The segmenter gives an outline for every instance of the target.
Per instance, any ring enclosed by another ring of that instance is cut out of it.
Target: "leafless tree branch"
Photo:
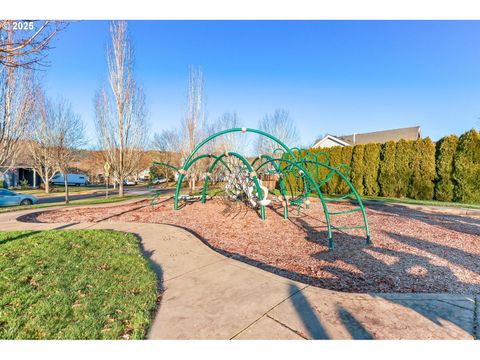
[[[106,161],[110,164],[112,173],[116,175],[119,185],[119,195],[124,197],[123,180],[137,169],[143,147],[146,142],[147,132],[145,96],[143,91],[136,83],[133,77],[134,54],[132,45],[128,34],[126,21],[111,22],[110,29],[111,43],[107,48],[108,82],[109,87],[102,87],[95,96],[96,127],[99,140]]]
[[[61,31],[66,27],[68,23],[64,21],[52,21],[48,20],[44,21],[0,20],[0,64],[9,67],[14,67],[33,68],[37,65],[45,65],[46,54],[51,48],[52,39]]]

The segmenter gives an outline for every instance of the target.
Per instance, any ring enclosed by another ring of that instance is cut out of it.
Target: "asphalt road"
[[[70,193],[69,196],[70,200],[82,200],[105,197],[105,192],[100,190],[96,193],[84,194],[80,194]],[[63,193],[58,193],[58,195],[45,197],[38,197],[38,204],[48,204],[52,203],[63,202],[65,198]],[[151,193],[146,186],[133,186],[129,187],[125,187],[125,195],[135,195],[144,193],[147,195]],[[113,196],[118,195],[118,190],[109,189],[108,196]]]
[[[69,196],[70,200],[79,200],[97,198],[101,197],[105,197],[105,193],[101,192],[97,193],[85,194],[81,194],[77,195],[70,193]],[[64,201],[65,199],[64,195],[59,195],[48,197],[42,197],[38,198],[38,203],[40,204],[44,204],[60,202]],[[112,189],[112,190],[109,191],[109,196],[118,194],[118,191]]]

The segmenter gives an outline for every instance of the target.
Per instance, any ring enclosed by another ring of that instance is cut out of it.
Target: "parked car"
[[[86,175],[84,174],[67,174],[67,181],[68,185],[79,186],[87,186],[88,184],[88,179]],[[64,177],[61,173],[57,174],[52,178],[50,182],[55,185],[64,185]]]
[[[0,206],[6,206],[27,205],[31,205],[37,203],[38,199],[34,196],[29,194],[22,194],[18,193],[5,189],[0,189]]]
[[[157,178],[153,180],[152,183],[154,185],[163,184],[161,183],[166,183],[167,181],[167,179],[165,178]]]
[[[137,185],[137,181],[131,180],[126,180],[128,179],[124,180],[124,185],[126,186],[130,186]]]

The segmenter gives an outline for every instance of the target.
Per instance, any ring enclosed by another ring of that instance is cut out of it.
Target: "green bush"
[[[365,168],[364,159],[365,149],[365,145],[356,145],[353,149],[351,168],[351,182],[357,191],[359,195],[364,195],[364,188],[363,179]]]
[[[480,202],[480,136],[477,131],[473,130],[462,135],[459,140],[455,135],[444,137],[436,145],[428,138],[415,141],[401,140],[397,142],[390,141],[384,144],[371,144],[342,147],[311,149],[307,150],[318,155],[319,162],[326,162],[326,157],[320,153],[327,153],[330,159],[328,164],[333,167],[343,164],[350,165],[350,173],[346,176],[352,183],[360,195],[395,197],[409,197],[421,200],[429,200],[435,198],[442,201]],[[330,181],[321,188],[324,193],[346,194],[351,190],[339,175],[334,175]],[[318,183],[322,182],[331,171],[323,166],[308,165],[308,169],[310,173]],[[298,193],[303,191],[303,182],[299,179],[289,175],[292,186]],[[340,168],[342,172],[346,173],[344,168]]]
[[[458,142],[457,150],[454,156],[454,162],[453,177],[456,183],[454,190],[454,197],[455,201],[473,203],[480,203],[480,134],[475,130],[470,130],[462,135]]]
[[[29,184],[27,180],[26,179],[22,179],[20,182],[20,188],[23,190],[29,189]]]
[[[317,183],[321,183],[329,174],[329,169],[323,166],[311,164],[308,168],[312,176]],[[324,148],[316,148],[307,150],[312,154],[316,154],[319,162],[328,165],[329,163],[330,149]],[[327,188],[327,184],[321,185],[321,191],[325,193],[328,192]],[[308,160],[316,160],[312,157],[308,157]]]
[[[455,135],[451,135],[443,138],[436,143],[436,174],[435,195],[435,199],[441,201],[452,201],[454,197],[453,162],[458,143],[458,137]]]
[[[363,176],[364,186],[364,194],[370,196],[374,196],[378,195],[379,191],[378,177],[380,164],[380,144],[376,143],[370,143],[365,145],[364,162],[364,172]]]
[[[380,161],[378,183],[379,181],[380,193],[381,195],[387,197],[392,197],[396,195],[395,188],[395,184],[396,178],[395,173],[395,164],[396,144],[393,140],[385,143],[381,145]]]
[[[418,139],[413,143],[412,158],[411,163],[412,175],[409,190],[409,197],[414,199],[423,200],[429,200],[433,199],[434,192],[435,168],[435,146],[429,137],[422,139]]]
[[[347,165],[350,169],[347,174],[347,170],[343,167],[341,170],[349,181],[350,179],[351,166],[353,151],[353,147],[351,146],[342,147],[341,163]],[[337,192],[340,194],[346,194],[350,192],[350,189],[347,183],[343,180],[341,180],[338,185]]]
[[[397,142],[396,146],[395,163],[395,193],[396,197],[407,197],[411,180],[412,172],[411,164],[413,151],[413,141],[409,141],[402,139]]]
[[[338,167],[341,163],[342,151],[342,147],[338,146],[334,146],[336,147],[331,147],[329,150],[329,154],[330,166],[334,168]],[[339,175],[335,173],[330,179],[327,183],[327,192],[330,194],[334,194],[338,193],[338,189],[341,179]]]

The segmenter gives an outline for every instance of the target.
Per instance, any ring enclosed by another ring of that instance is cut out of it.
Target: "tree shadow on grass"
[[[153,250],[149,251],[145,249],[140,235],[135,233],[134,236],[137,238],[140,250],[142,254],[148,261],[150,266],[154,272],[156,276],[157,282],[157,289],[158,293],[157,298],[156,307],[155,311],[151,315],[152,322],[150,325],[150,329],[147,330],[147,338],[150,331],[153,323],[154,317],[158,314],[161,309],[161,302],[163,294],[165,290],[163,280],[164,278],[162,265],[155,261],[151,259],[155,251]]]
[[[0,245],[4,245],[5,244],[13,241],[17,241],[35,234],[38,233],[42,232],[40,231],[25,231],[15,236],[10,236],[5,239],[0,241]]]

